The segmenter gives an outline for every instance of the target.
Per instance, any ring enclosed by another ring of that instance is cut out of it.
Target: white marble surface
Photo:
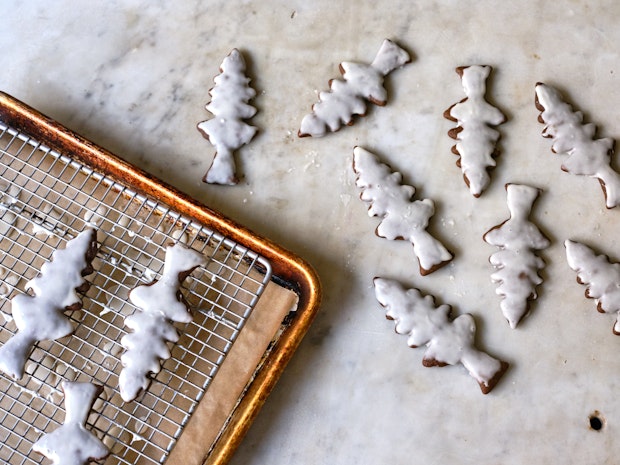
[[[614,317],[598,314],[565,262],[563,242],[568,237],[585,241],[620,260],[620,210],[606,210],[598,182],[561,173],[559,158],[550,154],[550,141],[542,139],[534,103],[534,85],[538,80],[559,86],[599,126],[601,135],[619,138],[620,5],[613,1],[398,1],[350,2],[336,0],[251,2],[247,1],[159,2],[137,1],[33,1],[4,1],[0,10],[0,88],[259,233],[303,256],[317,268],[326,293],[320,314],[234,458],[232,464],[430,464],[617,463],[620,446],[619,358],[620,338],[611,334]],[[422,350],[408,349],[403,336],[396,335],[373,296],[371,281],[375,275],[396,278],[436,295],[439,301],[454,305],[456,313],[473,312],[479,325],[478,342],[485,350],[512,363],[509,371],[493,392],[485,397],[462,367],[428,369],[421,366]],[[380,240],[372,234],[379,221],[368,217],[355,186],[351,164],[353,145],[366,146],[404,173],[405,179],[438,204],[431,228],[457,255],[453,264],[429,276],[420,277],[409,243]],[[547,263],[541,295],[531,315],[514,331],[501,316],[488,258],[495,249],[481,241],[482,233],[507,217],[504,183],[526,182],[545,189],[534,209],[534,218],[553,243],[542,255]],[[222,59],[235,46],[246,55],[259,112],[252,121],[261,133],[237,155],[244,179],[237,187],[206,186],[200,181],[214,152],[194,127],[207,116],[208,91]],[[490,88],[492,100],[510,119],[500,127],[502,152],[488,192],[474,200],[463,184],[446,132],[453,125],[442,117],[443,110],[463,97],[455,66],[478,63],[495,66]],[[370,61],[384,38],[395,39],[416,57],[412,63],[388,76],[389,103],[348,127],[323,139],[297,138],[298,124],[337,70],[339,61]],[[597,409],[606,421],[601,432],[589,430],[588,416]]]

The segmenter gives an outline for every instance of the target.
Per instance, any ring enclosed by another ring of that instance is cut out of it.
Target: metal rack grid
[[[68,314],[75,326],[73,335],[54,341],[44,341],[37,344],[29,359],[23,379],[15,381],[0,373],[0,462],[12,465],[43,463],[45,459],[31,451],[32,444],[45,432],[51,431],[63,423],[64,413],[60,383],[65,379],[93,382],[105,386],[86,424],[113,451],[104,464],[146,464],[163,463],[270,279],[271,267],[263,257],[179,215],[164,205],[137,193],[52,150],[0,123],[0,345],[5,342],[17,331],[10,312],[10,298],[25,291],[25,283],[35,277],[54,251],[87,227],[97,227],[100,248],[93,264],[95,272],[86,279],[92,284],[83,297],[83,309]],[[163,268],[165,247],[172,242],[181,242],[207,256],[208,264],[197,269],[184,282],[182,291],[193,312],[194,322],[177,326],[181,337],[177,344],[170,345],[172,357],[164,363],[147,390],[135,401],[124,403],[118,394],[117,383],[120,370],[121,338],[126,332],[123,319],[137,310],[126,298],[133,287],[157,279]]]

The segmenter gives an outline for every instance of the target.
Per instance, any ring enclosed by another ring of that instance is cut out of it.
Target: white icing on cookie
[[[411,61],[409,54],[393,42],[386,38],[371,65],[346,62],[340,63],[340,68],[344,81],[336,79],[330,82],[330,91],[319,92],[319,102],[314,105],[311,113],[304,117],[298,132],[299,137],[311,136],[316,137],[321,137],[329,131],[334,132],[344,124],[351,126],[353,115],[364,115],[366,111],[366,99],[379,106],[387,104],[387,92],[383,85],[384,77],[392,71]]]
[[[393,172],[388,165],[381,163],[376,155],[360,147],[354,147],[353,169],[357,175],[356,185],[362,189],[360,199],[369,204],[369,215],[383,218],[376,230],[377,235],[390,240],[399,239],[409,240],[413,245],[415,254],[419,261],[420,271],[423,275],[429,274],[452,260],[453,256],[440,242],[429,234],[426,230],[428,223],[434,212],[434,202],[428,199],[418,200],[412,200],[415,193],[415,187],[401,184],[402,176],[399,172]]]
[[[108,448],[92,433],[85,429],[85,425],[94,402],[103,389],[99,386],[90,383],[72,382],[63,381],[62,386],[65,397],[65,419],[63,424],[51,433],[43,435],[33,446],[34,451],[43,455],[52,461],[53,465],[75,465],[86,464],[91,460],[99,460],[105,458],[109,453]]]
[[[485,101],[486,80],[492,70],[490,66],[473,65],[456,69],[461,76],[463,88],[467,97],[462,101],[451,106],[445,113],[445,117],[458,123],[456,129],[451,130],[448,134],[458,141],[452,151],[460,157],[457,165],[461,167],[464,178],[469,187],[470,191],[475,197],[479,197],[488,186],[490,182],[488,169],[497,166],[494,157],[497,153],[496,145],[501,133],[491,127],[502,124],[506,119],[502,112]]]
[[[599,179],[605,195],[607,208],[612,208],[620,204],[620,175],[610,166],[611,158],[614,152],[615,141],[610,138],[603,138],[595,139],[596,127],[593,123],[583,123],[583,114],[579,111],[573,111],[572,107],[564,101],[560,93],[554,88],[539,82],[536,86],[536,106],[541,112],[538,120],[546,124],[542,133],[543,137],[553,138],[552,152],[567,156],[563,161],[562,170],[577,175],[583,175]]]
[[[209,92],[213,100],[205,108],[215,116],[211,119],[200,123],[196,127],[210,142],[216,149],[215,157],[203,180],[208,183],[227,184],[231,185],[237,183],[235,163],[233,153],[245,144],[249,143],[256,133],[257,128],[247,124],[242,120],[254,117],[257,109],[247,103],[256,95],[255,90],[249,86],[250,79],[245,75],[246,66],[242,55],[237,49],[233,49],[229,55],[224,59],[220,67],[221,74],[214,78],[215,85]]]
[[[462,364],[479,384],[484,394],[490,392],[508,367],[507,363],[494,358],[475,347],[476,324],[471,314],[463,314],[452,320],[450,316],[451,306],[444,304],[437,307],[432,296],[422,295],[418,289],[405,289],[398,281],[382,278],[375,278],[374,282],[376,298],[382,306],[386,308],[386,317],[395,321],[395,332],[408,336],[408,346],[415,348],[425,345],[426,349],[422,365],[429,367]]]
[[[542,250],[551,245],[549,241],[529,219],[533,204],[541,190],[526,185],[508,184],[506,187],[508,208],[510,212],[510,218],[504,222],[488,231],[483,237],[486,242],[501,249],[490,256],[490,263],[498,270],[490,276],[494,282],[499,283],[496,293],[504,297],[499,306],[507,320],[513,330],[528,311],[529,301],[537,298],[536,287],[542,282],[542,278],[538,275],[538,271],[544,268],[544,261],[536,255],[535,251]]]
[[[133,331],[121,338],[121,345],[127,350],[121,357],[123,368],[119,377],[120,396],[127,402],[135,399],[140,391],[146,389],[149,383],[148,374],[160,372],[160,360],[171,358],[167,342],[177,342],[179,337],[170,321],[188,323],[192,321],[192,317],[180,291],[180,284],[195,268],[206,263],[206,258],[196,251],[178,243],[167,248],[163,272],[159,281],[136,287],[129,294],[130,301],[141,310],[125,319],[125,325]]]
[[[0,348],[0,370],[15,378],[22,378],[27,359],[35,342],[43,340],[54,340],[68,335],[73,332],[73,325],[63,313],[68,309],[75,310],[81,308],[81,298],[75,291],[86,283],[82,277],[93,272],[91,264],[97,250],[96,231],[88,228],[66,244],[65,249],[54,251],[51,261],[44,264],[39,275],[26,284],[26,289],[31,289],[34,295],[18,294],[11,300],[12,312],[18,332]]]
[[[616,321],[613,328],[613,333],[620,336],[620,264],[610,262],[608,257],[604,255],[598,255],[590,248],[583,244],[566,239],[565,243],[567,260],[570,268],[577,272],[577,282],[586,285],[585,296],[595,300],[598,311],[604,313],[616,313]]]

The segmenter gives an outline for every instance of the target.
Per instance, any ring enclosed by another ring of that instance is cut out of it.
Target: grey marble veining
[[[3,2],[0,33],[0,88],[212,207],[303,256],[317,268],[326,293],[321,312],[235,456],[232,464],[430,464],[617,463],[620,404],[617,399],[620,339],[610,333],[614,317],[598,314],[565,262],[563,241],[568,238],[586,241],[618,258],[620,210],[606,210],[598,182],[561,173],[560,160],[541,136],[534,101],[534,84],[540,80],[558,86],[604,136],[619,138],[620,8],[614,1],[501,2],[486,1],[328,1],[82,2],[68,1]],[[473,312],[479,327],[478,343],[489,352],[510,362],[512,366],[495,390],[486,397],[461,367],[425,369],[421,364],[422,350],[409,349],[373,297],[372,278],[377,275],[399,279],[453,306],[455,314]],[[351,163],[355,144],[373,150],[417,188],[417,195],[434,199],[438,208],[430,227],[457,256],[451,265],[422,278],[408,242],[389,242],[372,234],[379,220],[369,217],[356,189]],[[496,250],[481,240],[483,232],[507,218],[504,183],[527,182],[544,190],[534,209],[534,219],[553,244],[541,254],[547,263],[540,297],[518,329],[511,330],[501,314],[487,257]],[[220,62],[235,46],[245,54],[259,112],[251,121],[260,128],[259,136],[236,154],[243,181],[235,187],[207,186],[200,181],[214,153],[195,125],[210,116],[204,107]],[[489,99],[506,113],[509,121],[501,127],[501,153],[488,190],[477,200],[468,193],[449,147],[454,143],[446,134],[452,124],[441,116],[444,110],[464,96],[454,67],[476,63],[493,65]],[[384,38],[394,39],[414,56],[413,62],[387,77],[388,105],[373,108],[353,125],[320,139],[296,137],[299,124],[330,79],[338,77],[339,61],[371,61]],[[606,421],[600,432],[589,430],[588,416],[597,409]]]

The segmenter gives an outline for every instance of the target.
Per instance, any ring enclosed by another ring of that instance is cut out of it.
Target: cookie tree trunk
[[[43,435],[33,446],[33,450],[49,458],[54,465],[84,465],[94,460],[101,460],[109,454],[109,450],[97,436],[85,428],[86,423],[94,402],[103,389],[101,386],[88,383],[64,381],[62,387],[65,397],[65,416],[64,423],[51,433]]]

